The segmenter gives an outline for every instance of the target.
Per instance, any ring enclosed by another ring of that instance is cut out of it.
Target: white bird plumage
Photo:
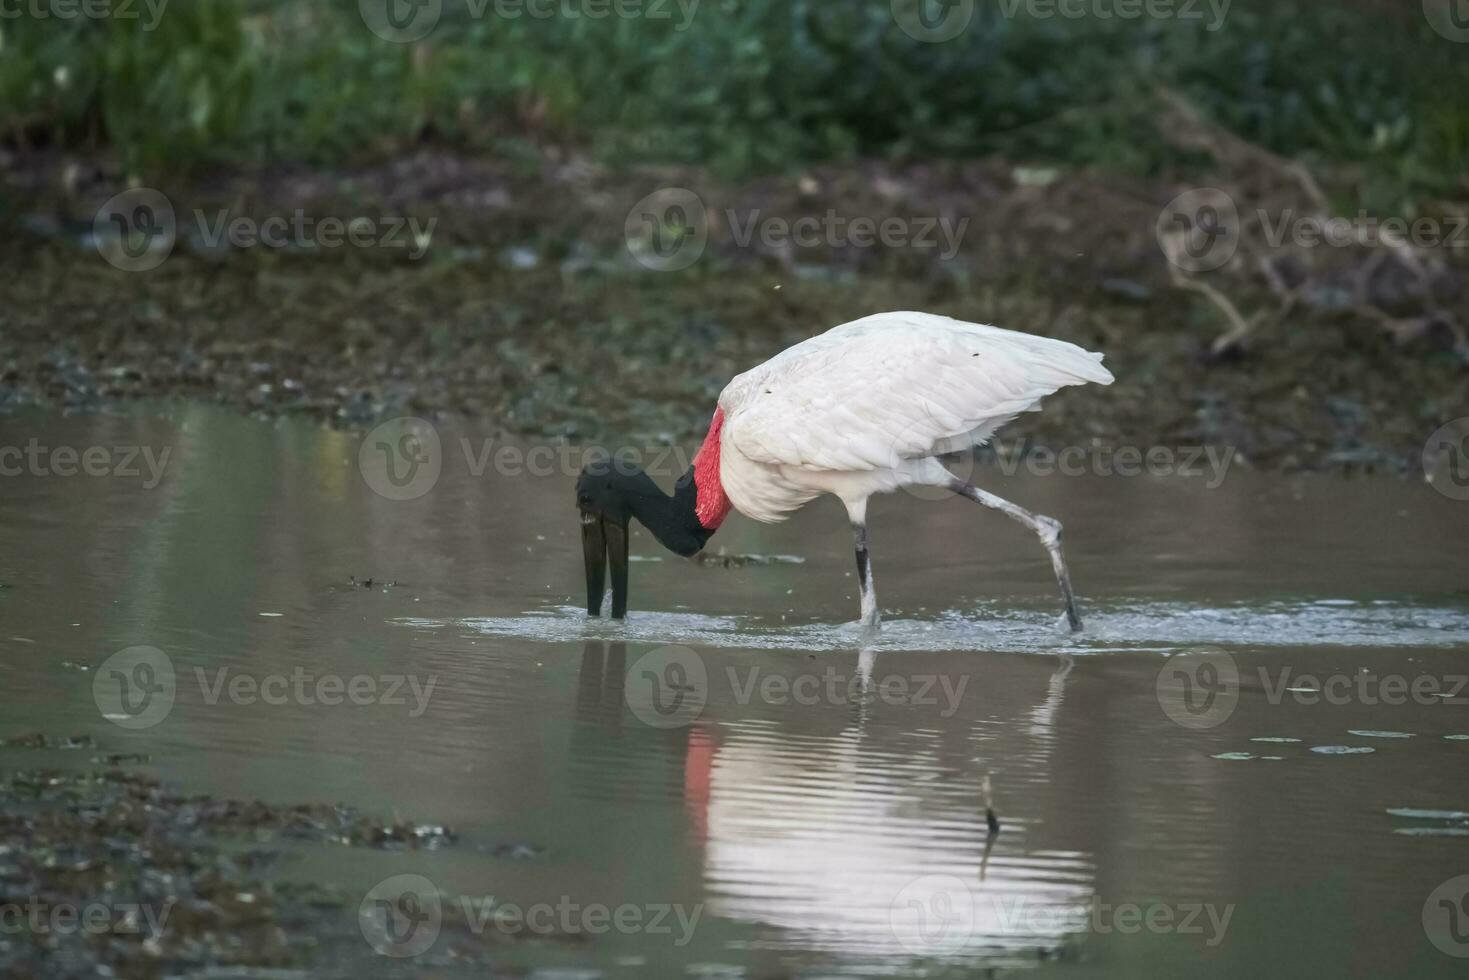
[[[801,342],[732,380],[721,395],[720,476],[724,491],[737,511],[760,522],[776,522],[823,492],[842,498],[855,525],[864,524],[867,497],[911,485],[949,486],[955,479],[934,457],[986,443],[996,430],[1022,412],[1039,410],[1039,400],[1063,387],[1087,383],[1110,384],[1114,378],[1101,364],[1103,356],[1066,342],[925,313],[893,311],[853,321]]]
[[[951,475],[937,457],[987,442],[1001,426],[1064,386],[1113,382],[1099,355],[1065,342],[920,312],[876,314],[838,327],[800,343],[733,379],[723,391],[705,440],[670,498],[641,470],[625,471],[605,461],[588,464],[577,481],[590,615],[600,614],[606,567],[612,567],[613,619],[625,616],[627,589],[627,527],[634,518],[674,553],[691,557],[705,546],[732,508],[758,521],[777,522],[818,495],[829,492],[844,501],[853,529],[863,626],[873,630],[879,625],[867,529],[867,501],[873,494],[916,485],[938,486],[1004,514],[1033,531],[1050,556],[1072,630],[1082,628],[1060,542],[1061,525]]]

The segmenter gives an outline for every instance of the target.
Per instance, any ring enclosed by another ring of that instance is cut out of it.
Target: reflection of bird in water
[[[647,811],[652,821],[674,817],[700,849],[710,912],[728,919],[772,925],[800,938],[799,946],[888,955],[902,950],[892,924],[894,901],[956,899],[972,908],[973,942],[978,946],[1028,950],[1063,938],[1068,927],[1027,919],[1025,910],[1078,906],[1092,895],[1092,866],[1084,853],[1051,849],[992,860],[998,839],[974,804],[991,810],[990,774],[937,740],[911,737],[898,728],[873,723],[882,716],[871,702],[881,683],[880,654],[871,646],[856,652],[854,690],[862,692],[841,731],[821,735],[766,718],[721,716],[717,723],[706,716],[689,727],[657,730],[634,720],[624,693],[629,662],[624,643],[593,640],[585,643],[576,694],[577,729],[573,750],[579,790],[599,804],[611,800],[674,804]],[[1031,710],[1036,727],[1053,725],[1069,665],[1052,676],[1044,705]],[[933,729],[915,708],[911,723],[926,732]]]
[[[799,937],[797,946],[889,955],[903,945],[892,924],[896,902],[916,899],[926,908],[949,898],[970,910],[973,945],[1024,948],[1062,938],[1062,932],[1040,935],[1024,910],[1081,904],[1092,892],[1090,863],[1083,855],[1053,850],[1013,858],[995,869],[990,862],[1000,836],[991,833],[974,806],[975,783],[966,794],[956,780],[930,777],[953,766],[939,745],[893,735],[878,742],[851,727],[826,737],[799,737],[758,720],[720,724],[720,742],[708,758],[705,872],[711,912],[730,919],[771,925]]]
[[[710,775],[716,744],[711,727],[700,725],[666,731],[653,731],[638,721],[625,729],[627,654],[625,642],[587,639],[583,644],[581,664],[577,680],[576,721],[572,737],[572,766],[584,775],[579,784],[594,800],[619,799],[642,792],[651,782],[665,792],[683,800],[695,839],[705,839]]]
[[[577,692],[577,720],[583,723],[591,722],[611,735],[621,731],[626,663],[626,644],[620,641],[608,642],[587,639],[584,643]]]
[[[1035,734],[1046,737],[1051,735],[1054,725],[1055,717],[1061,705],[1064,696],[1065,682],[1074,667],[1074,658],[1070,653],[1063,650],[1058,653],[1058,667],[1050,679],[1046,699],[1031,711],[1031,729]]]
[[[863,729],[867,716],[867,705],[872,701],[871,692],[873,672],[878,658],[878,650],[870,644],[865,646],[859,651],[857,669],[861,697],[857,698],[854,708],[854,720],[859,731]],[[981,785],[981,798],[990,839],[985,852],[986,863],[989,852],[993,845],[993,838],[999,833],[1001,826],[993,807],[993,798],[991,776],[988,772],[984,775]]]

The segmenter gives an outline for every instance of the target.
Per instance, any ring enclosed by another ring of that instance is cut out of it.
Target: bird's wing
[[[721,396],[724,442],[752,461],[821,470],[868,470],[897,466],[901,461],[954,451],[986,438],[994,429],[1063,386],[1094,382],[1108,385],[1113,377],[1101,365],[1102,356],[1068,343],[927,314],[883,314],[846,324],[797,345],[734,379]]]

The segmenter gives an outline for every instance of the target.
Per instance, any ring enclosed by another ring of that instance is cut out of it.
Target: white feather
[[[1102,356],[1065,342],[924,313],[894,312],[865,317],[799,343],[731,381],[718,400],[725,417],[721,440],[720,480],[735,509],[754,519],[774,523],[824,491],[842,497],[854,519],[861,521],[867,496],[911,484],[946,484],[950,475],[933,457],[985,443],[999,427],[1062,387],[1090,382],[1109,385],[1114,378],[1101,364]]]

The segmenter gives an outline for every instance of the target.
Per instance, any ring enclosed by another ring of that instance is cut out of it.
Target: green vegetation
[[[506,18],[476,1],[446,0],[442,21],[425,41],[401,45],[380,39],[365,27],[357,0],[174,0],[151,31],[143,3],[137,20],[0,19],[0,141],[17,146],[110,147],[136,173],[301,161],[329,165],[388,155],[427,140],[505,153],[546,141],[579,146],[609,161],[705,161],[729,176],[790,168],[813,160],[987,155],[1150,173],[1186,161],[1157,129],[1156,87],[1175,88],[1236,133],[1287,156],[1360,165],[1368,183],[1390,194],[1446,192],[1469,157],[1469,48],[1438,37],[1413,5],[1235,2],[1217,31],[1207,4],[1196,5],[1201,19],[1031,18],[1000,13],[1014,1],[983,0],[972,24],[954,40],[933,45],[914,40],[896,26],[888,0],[703,0],[686,25],[678,2],[659,4],[667,18]]]

